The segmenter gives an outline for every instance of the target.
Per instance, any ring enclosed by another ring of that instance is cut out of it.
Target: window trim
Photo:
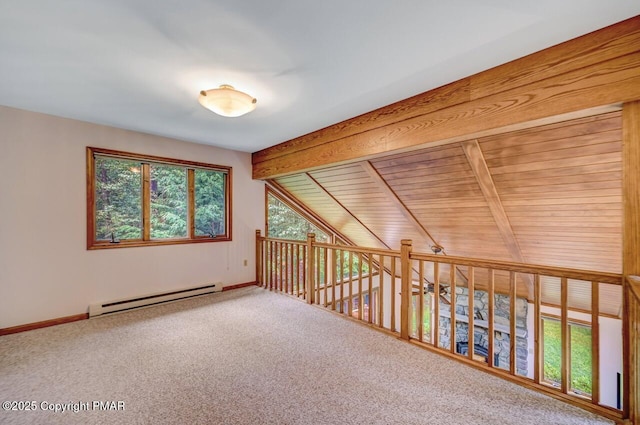
[[[86,236],[87,250],[150,246],[203,243],[232,241],[232,167],[135,153],[92,147],[86,147],[86,186],[87,208],[87,232]],[[149,166],[144,167],[142,187],[142,239],[126,240],[115,243],[108,241],[98,241],[95,237],[95,186],[95,156],[110,157],[117,159],[143,161],[149,163],[184,167],[187,172],[188,223],[187,238],[155,239],[150,239],[150,222],[148,218],[150,209]],[[225,234],[214,237],[195,235],[195,203],[194,172],[195,168],[210,171],[219,171],[226,174],[225,183]]]

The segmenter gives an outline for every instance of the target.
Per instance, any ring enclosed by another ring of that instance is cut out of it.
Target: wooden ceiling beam
[[[441,246],[416,217],[412,213],[382,177],[375,168],[369,161],[364,161],[360,163],[363,169],[370,177],[372,181],[385,196],[387,201],[391,202],[407,221],[409,223],[416,229],[416,231],[426,239],[431,241],[436,246]],[[458,267],[455,268],[458,275],[464,282],[466,284],[468,279],[465,273]],[[442,254],[447,256],[445,249],[442,247]]]
[[[421,235],[435,245],[439,245],[439,244],[428,231],[415,217],[397,195],[389,186],[369,161],[363,161],[359,163],[363,169],[371,179],[371,180],[385,196],[387,201],[391,203],[416,230]]]
[[[490,211],[495,221],[501,236],[514,262],[526,263],[519,244],[501,200],[482,152],[477,140],[472,140],[461,143],[462,148],[485,198]],[[533,281],[529,275],[523,277],[531,289],[533,286]]]
[[[384,248],[391,249],[386,243],[367,226],[360,220],[347,208],[339,201],[335,197],[330,191],[329,191],[319,182],[308,173],[304,173],[303,176],[307,179],[327,196],[341,208],[346,212],[353,221],[358,223],[369,235],[380,242]]]
[[[487,204],[499,230],[503,240],[514,262],[526,263],[520,247],[496,188],[480,147],[477,140],[472,140],[461,143],[461,145],[487,203]]]
[[[353,162],[389,152],[460,141],[531,125],[596,114],[615,109],[622,103],[640,99],[640,15],[617,24],[566,42],[442,87],[258,152],[252,154],[253,178],[264,179],[312,169],[332,164]]]

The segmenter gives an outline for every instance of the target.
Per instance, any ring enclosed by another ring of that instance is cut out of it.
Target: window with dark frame
[[[231,241],[231,167],[145,155],[88,147],[87,152],[87,249],[96,249],[154,245]]]

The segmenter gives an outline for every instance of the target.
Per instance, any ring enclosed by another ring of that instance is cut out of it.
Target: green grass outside
[[[591,328],[572,324],[570,328],[571,358],[571,389],[577,392],[587,394],[591,394],[592,390],[592,379]],[[559,385],[561,381],[561,323],[556,320],[544,319],[544,379],[550,381]]]

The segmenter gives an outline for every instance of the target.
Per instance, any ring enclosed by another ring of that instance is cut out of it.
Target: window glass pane
[[[142,239],[142,189],[141,166],[140,162],[103,157],[95,157],[95,240],[111,240]]]
[[[582,394],[591,394],[592,388],[592,363],[591,340],[591,327],[570,324],[571,364],[571,388],[575,393]]]
[[[194,172],[195,188],[195,236],[209,236],[214,237],[218,235],[226,235],[225,184],[226,174],[221,172],[201,170],[196,169]]]
[[[561,323],[556,320],[544,318],[543,321],[543,339],[544,361],[544,381],[548,382],[556,386],[560,386],[561,380]]]
[[[329,241],[329,236],[323,231],[293,210],[274,196],[268,194],[268,237],[295,240],[307,240],[307,233],[315,233],[316,237],[316,241],[325,243]]]
[[[151,164],[150,195],[151,224],[150,233],[152,239],[179,238],[187,236],[187,175],[186,168],[163,165]]]

